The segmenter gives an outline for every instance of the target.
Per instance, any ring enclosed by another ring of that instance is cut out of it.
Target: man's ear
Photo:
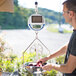
[[[73,17],[74,16],[74,12],[73,11],[69,11],[69,17]]]

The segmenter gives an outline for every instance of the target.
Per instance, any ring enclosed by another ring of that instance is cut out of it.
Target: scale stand
[[[39,14],[38,13],[38,6],[37,8],[38,3],[36,1],[35,3],[35,9],[36,7],[35,11],[36,13],[30,16],[28,20],[28,25],[31,29],[35,31],[36,37],[35,38],[25,50],[23,53],[23,65],[27,66],[25,65],[26,63],[24,65],[24,54],[30,47],[34,47],[31,45],[35,42],[36,42],[34,50],[36,52],[36,56],[34,60],[36,60],[33,62],[37,62],[39,53],[39,51],[42,56],[42,49],[43,51],[42,47],[45,47],[49,52],[50,55],[50,51],[49,50],[42,42],[38,37],[38,31],[42,30],[45,24],[45,20],[43,16]],[[29,69],[33,70],[32,74],[33,72],[33,76],[42,76],[42,70],[40,70],[40,67],[33,66],[35,67],[31,69],[31,68]],[[41,50],[38,48],[41,47]],[[43,46],[40,45],[41,43]],[[29,72],[31,71],[29,70],[28,70]],[[40,44],[39,43],[40,41]],[[33,53],[33,50],[32,51]],[[34,70],[34,68],[35,68],[35,69]]]

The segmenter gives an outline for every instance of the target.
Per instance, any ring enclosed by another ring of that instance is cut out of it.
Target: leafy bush
[[[12,50],[8,45],[4,39],[3,40],[3,35],[4,34],[0,35],[0,68],[4,69],[2,68],[6,69],[5,68],[6,66],[8,70],[8,65],[9,67],[11,66],[9,66],[10,62],[6,60],[7,56],[6,57],[7,51],[11,52]],[[12,68],[9,68],[11,71]],[[7,62],[7,67],[6,65]],[[3,66],[4,66],[5,67],[3,67]]]
[[[56,76],[57,75],[57,71],[55,70],[50,70],[52,71],[47,71],[42,75],[45,76]]]
[[[24,57],[24,62],[33,62],[36,55],[36,52],[32,53],[29,53],[25,52]],[[23,59],[23,57],[20,58]]]
[[[63,55],[64,56],[60,56],[56,58],[56,63],[59,64],[63,64],[64,62],[64,60],[65,56]]]

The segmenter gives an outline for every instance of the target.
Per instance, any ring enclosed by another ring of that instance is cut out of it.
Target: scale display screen
[[[32,23],[42,23],[42,16],[32,16]]]

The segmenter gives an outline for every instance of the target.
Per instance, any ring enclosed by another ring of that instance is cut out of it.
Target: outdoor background
[[[35,38],[36,36],[35,31],[31,30],[28,26],[28,19],[31,15],[35,13],[35,3],[34,5],[35,1],[36,0],[14,0],[14,13],[2,12],[0,12],[0,43],[1,41],[0,45],[1,47],[0,51],[0,55],[3,55],[7,57],[7,59],[9,55],[14,54],[12,55],[17,55],[19,58],[22,57],[23,52],[26,51],[30,52],[30,50],[35,50],[35,45],[31,46],[27,51],[26,49]],[[68,42],[72,33],[72,29],[74,28],[70,27],[72,26],[66,23],[62,14],[62,2],[65,0],[56,0],[50,1],[52,0],[47,0],[47,2],[43,0],[37,0],[36,1],[38,1],[38,13],[42,15],[43,17],[44,15],[45,21],[45,27],[41,30],[38,32],[38,37],[41,41],[48,49],[48,51],[40,42],[39,45],[40,43],[39,51],[43,51],[43,53],[39,55],[45,54],[44,53],[49,55],[55,52],[62,46]],[[7,72],[9,72],[9,70],[4,71]],[[10,72],[12,72],[11,70]]]

